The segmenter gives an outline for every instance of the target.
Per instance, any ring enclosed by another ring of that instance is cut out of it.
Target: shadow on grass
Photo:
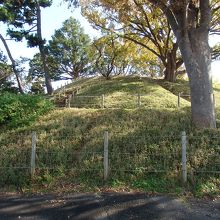
[[[184,130],[188,133],[192,132],[188,108],[178,112],[173,109],[168,110],[166,109],[115,109],[93,110],[84,109],[80,111],[77,109],[68,109],[52,113],[46,117],[43,117],[40,122],[31,128],[37,131],[38,138],[37,143],[37,166],[39,170],[45,170],[45,172],[39,172],[40,184],[45,177],[48,182],[52,181],[60,176],[64,180],[72,181],[77,180],[77,183],[82,184],[86,187],[92,188],[100,187],[103,183],[103,137],[104,131],[109,130],[109,147],[110,169],[113,180],[124,181],[128,186],[130,182],[136,183],[129,186],[134,187],[147,188],[153,182],[159,180],[154,178],[149,182],[145,181],[156,172],[161,172],[160,177],[166,179],[164,183],[164,188],[178,184],[181,167],[180,141],[181,139],[180,133]],[[205,149],[209,147],[205,140],[197,144],[204,144],[204,153],[197,158],[205,163],[206,153]],[[4,138],[10,138],[10,134],[6,134]],[[28,178],[26,182],[30,182]],[[16,144],[16,138],[14,140]],[[71,170],[77,170],[77,172]]]

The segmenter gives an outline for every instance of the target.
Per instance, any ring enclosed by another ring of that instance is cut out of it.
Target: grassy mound
[[[143,189],[147,191],[162,192],[181,192],[181,139],[180,134],[184,129],[188,135],[188,151],[189,159],[188,168],[190,172],[189,185],[198,195],[219,193],[219,176],[214,173],[206,173],[206,171],[214,171],[219,168],[217,162],[219,153],[220,139],[216,138],[219,134],[219,130],[213,131],[208,130],[195,133],[190,124],[190,117],[189,102],[183,99],[181,101],[181,109],[177,109],[177,98],[174,84],[172,93],[161,86],[161,82],[147,79],[140,79],[136,77],[118,77],[111,80],[105,80],[98,78],[81,80],[67,87],[66,94],[56,94],[56,99],[79,90],[77,96],[98,96],[105,95],[105,108],[100,108],[99,99],[93,99],[93,104],[99,106],[92,109],[90,104],[84,108],[73,99],[72,105],[78,105],[82,108],[68,108],[55,110],[44,116],[36,123],[28,127],[0,134],[1,149],[5,151],[1,159],[1,167],[8,167],[2,170],[0,183],[3,187],[5,183],[16,185],[23,188],[32,186],[36,190],[37,188],[54,189],[66,191],[71,190],[97,190],[103,188],[103,135],[106,129],[109,133],[109,154],[110,174],[107,186],[113,189]],[[30,176],[31,131],[37,131],[36,170],[36,175],[31,181]],[[133,94],[141,94],[141,105],[137,107],[130,98]],[[204,171],[199,173],[195,171]]]
[[[76,82],[67,86],[65,92],[67,94],[72,94],[77,91],[77,94],[75,94],[71,101],[71,107],[77,107],[98,108],[102,107],[102,95],[104,95],[104,108],[134,108],[138,107],[151,108],[177,108],[177,97],[165,89],[160,86],[156,81],[147,78],[131,77],[116,77],[110,80],[106,80],[102,78],[84,79]],[[66,95],[63,92],[60,96],[59,93],[62,90],[58,90],[56,94],[56,101],[59,102],[59,95],[61,99],[63,99],[62,95]],[[183,107],[189,106],[189,103],[183,99],[181,100]],[[138,105],[138,96],[139,95],[140,102]]]

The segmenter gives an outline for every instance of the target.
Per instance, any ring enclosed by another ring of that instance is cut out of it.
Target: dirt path
[[[83,219],[111,220],[116,219],[122,220],[137,219],[141,220],[145,219],[149,220],[154,219],[165,219],[169,220],[176,219],[204,220],[215,219],[220,219],[220,201],[210,201],[206,202],[193,200],[185,202],[171,197],[161,195],[153,196],[143,193],[104,193],[100,194],[73,194],[62,196],[48,195],[34,196],[4,195],[0,195],[0,220],[13,220],[17,219],[34,220],[64,220],[72,219],[76,220]]]

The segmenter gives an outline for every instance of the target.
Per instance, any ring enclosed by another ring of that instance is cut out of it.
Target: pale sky
[[[76,19],[79,20],[82,26],[85,30],[85,33],[89,35],[91,38],[95,37],[98,33],[97,31],[92,28],[86,20],[86,19],[81,16],[80,11],[79,9],[74,9],[76,10],[72,11],[68,8],[66,3],[61,4],[61,0],[53,0],[53,5],[50,7],[43,9],[42,10],[42,32],[43,38],[50,40],[51,37],[54,33],[55,29],[58,29],[62,27],[62,23],[66,20],[72,16]],[[21,43],[22,42],[7,41],[8,44],[11,50],[12,54],[15,59],[20,57],[21,56],[31,58],[37,51],[38,53],[38,48],[27,48],[26,43],[25,41]],[[4,52],[4,47],[1,41],[0,43],[0,47]],[[4,29],[4,25],[1,25],[1,30],[3,26],[3,30]]]
[[[63,1],[59,0],[53,0],[53,4],[52,6],[45,9],[42,9],[42,32],[43,38],[50,40],[51,36],[54,34],[54,30],[57,29],[61,28],[64,21],[72,16],[76,19],[79,20],[86,33],[87,34],[92,38],[99,36],[99,33],[90,26],[86,19],[81,16],[80,11],[79,9],[75,9],[74,12],[67,8],[67,4],[61,3]],[[21,43],[17,42],[9,41],[8,44],[11,50],[12,54],[15,59],[17,59],[22,56],[22,57],[26,57],[31,58],[34,54],[38,52],[38,48],[27,48],[26,46],[26,42]],[[220,61],[217,61],[213,62],[212,67],[213,79],[220,82]],[[4,47],[2,43],[0,41],[0,47],[4,52]],[[220,42],[220,39],[215,38],[214,42]],[[2,24],[1,26],[1,30],[3,28]]]

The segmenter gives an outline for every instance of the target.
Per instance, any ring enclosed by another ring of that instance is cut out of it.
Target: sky
[[[79,20],[86,33],[87,34],[92,38],[99,36],[99,32],[93,29],[90,24],[86,21],[86,19],[82,17],[80,13],[80,9],[76,9],[72,10],[68,8],[66,3],[61,4],[62,0],[53,0],[53,5],[50,7],[43,9],[42,10],[42,32],[43,38],[50,40],[52,35],[53,35],[55,30],[61,28],[64,21],[72,16],[76,19]],[[17,59],[20,57],[25,57],[32,58],[34,54],[38,52],[38,48],[27,48],[27,45],[25,41],[21,43],[18,42],[8,41],[9,48],[10,48],[14,58]],[[212,66],[213,80],[216,81],[220,82],[220,60],[212,63]],[[212,42],[219,42],[220,44],[220,39],[215,38]],[[4,47],[2,43],[0,41],[0,47],[4,52]],[[0,29],[5,28],[1,24]]]
[[[42,34],[44,39],[50,40],[52,35],[53,35],[55,30],[61,28],[64,21],[71,17],[71,16],[80,21],[81,25],[85,28],[85,33],[89,35],[92,38],[98,35],[98,32],[92,28],[85,18],[84,19],[80,13],[80,9],[76,9],[74,10],[68,9],[67,5],[68,4],[64,3],[61,4],[62,0],[53,0],[53,5],[50,7],[42,9]],[[7,41],[8,44],[12,52],[14,58],[17,59],[21,56],[31,58],[34,54],[38,52],[38,48],[27,48],[27,45],[25,41],[21,42]],[[0,43],[0,47],[4,52],[4,47],[1,41]],[[2,25],[1,28],[5,29],[6,26]]]
[[[81,25],[84,29],[86,34],[87,34],[92,38],[98,37],[100,35],[98,31],[92,28],[91,26],[81,14],[79,8],[77,9],[68,9],[68,5],[67,4],[62,2],[62,0],[53,0],[53,2],[52,6],[47,8],[43,8],[41,12],[42,22],[42,35],[47,41],[50,40],[52,35],[54,34],[55,30],[61,28],[63,22],[71,17],[71,16],[80,21]],[[39,52],[39,48],[28,48],[25,40],[21,42],[17,42],[13,41],[9,40],[11,41],[7,41],[7,43],[14,59],[18,59],[22,57],[32,58],[35,54]],[[56,88],[62,85],[59,85],[65,82],[53,82],[53,87]],[[0,42],[0,49],[6,54],[4,47],[1,41]],[[6,30],[6,25],[1,24],[0,28],[2,29],[0,30]],[[4,36],[4,33],[1,34]],[[26,67],[27,69],[27,64]]]

